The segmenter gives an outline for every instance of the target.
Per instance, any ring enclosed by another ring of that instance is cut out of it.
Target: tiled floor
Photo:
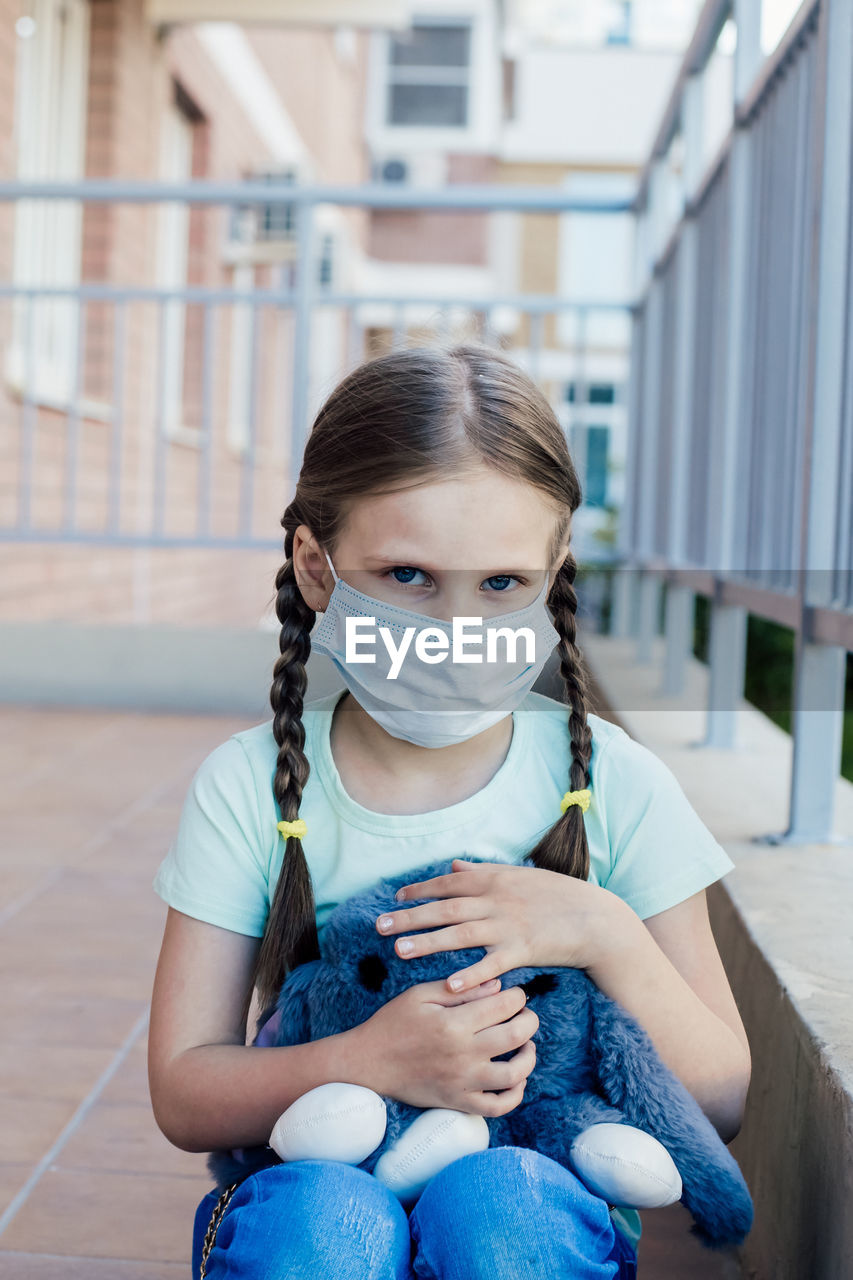
[[[210,1187],[203,1156],[178,1151],[161,1135],[150,1111],[146,1064],[147,1011],[166,907],[151,889],[151,879],[168,846],[192,772],[206,754],[244,723],[223,718],[0,707],[0,1020],[0,1280],[188,1280],[192,1221],[197,1202]],[[689,1234],[689,1216],[680,1205],[644,1213],[639,1272],[644,1280],[732,1280],[739,1274],[731,1259],[703,1250]]]

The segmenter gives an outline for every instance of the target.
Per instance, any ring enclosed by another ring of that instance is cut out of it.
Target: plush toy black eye
[[[359,962],[358,970],[361,983],[368,990],[375,992],[380,991],[388,972],[385,963],[378,954],[371,954],[363,957]]]
[[[547,973],[535,975],[529,982],[520,984],[527,994],[529,1001],[532,997],[545,994],[555,989],[557,982],[555,975]]]

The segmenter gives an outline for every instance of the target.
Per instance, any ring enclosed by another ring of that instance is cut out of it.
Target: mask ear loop
[[[336,585],[340,579],[339,578],[335,570],[327,551],[324,548],[324,553],[325,557],[333,575]]]

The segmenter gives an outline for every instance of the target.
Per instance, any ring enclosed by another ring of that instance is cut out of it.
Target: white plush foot
[[[618,1123],[603,1122],[591,1125],[573,1141],[570,1151],[570,1161],[573,1169],[587,1186],[611,1205],[636,1208],[652,1208],[663,1207],[679,1200],[682,1193],[682,1181],[675,1163],[667,1150],[657,1139],[635,1127]]]
[[[306,1159],[329,1159],[359,1165],[381,1142],[385,1134],[387,1118],[384,1098],[369,1088],[349,1083],[330,1082],[311,1089],[297,1099],[277,1120],[268,1143],[283,1161]]]
[[[420,1114],[389,1149],[384,1152],[375,1166],[374,1175],[394,1192],[403,1203],[415,1201],[430,1178],[454,1160],[467,1154],[489,1147],[489,1128],[483,1116],[450,1109],[432,1108]]]

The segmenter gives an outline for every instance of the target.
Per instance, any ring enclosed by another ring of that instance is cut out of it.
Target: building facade
[[[291,288],[296,249],[290,206],[190,206],[183,202],[140,203],[23,200],[0,203],[0,280],[17,288],[66,289],[65,296],[0,297],[0,524],[29,526],[41,539],[0,543],[0,618],[255,625],[271,599],[278,554],[156,546],[158,535],[189,539],[202,528],[212,539],[275,534],[290,488],[292,314],[283,306],[249,304],[259,291]],[[141,0],[29,0],[0,2],[0,110],[0,178],[24,181],[98,179],[181,183],[195,179],[241,184],[246,179],[360,183],[368,173],[362,129],[368,34],[354,27],[239,26],[230,22],[170,25],[152,21]],[[317,272],[326,285],[337,279],[368,230],[363,212],[325,208],[319,212]],[[313,374],[320,391],[337,377],[345,336],[340,315],[318,315]],[[217,304],[192,301],[192,289],[225,291]],[[75,293],[81,285],[105,287],[106,298]],[[107,539],[86,540],[91,531],[111,531]]]

